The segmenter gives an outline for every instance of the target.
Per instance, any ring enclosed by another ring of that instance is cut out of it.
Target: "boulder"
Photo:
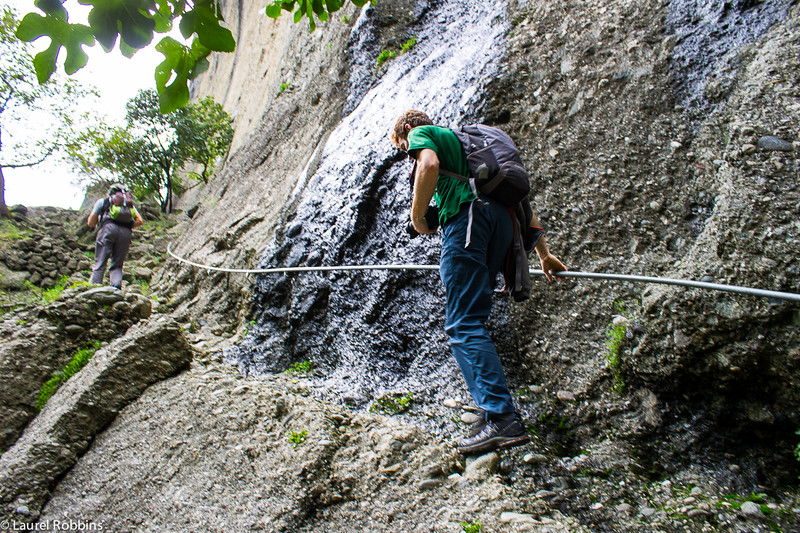
[[[29,272],[9,270],[5,265],[0,264],[0,289],[9,290],[20,290],[24,288],[25,282],[30,276]]]
[[[133,327],[122,337],[98,351],[81,371],[60,387],[12,448],[0,457],[0,519],[25,523],[35,520],[49,496],[51,487],[68,470],[86,450],[95,435],[109,424],[120,410],[139,397],[148,386],[173,375],[188,366],[192,357],[191,349],[179,326],[170,317],[162,317]]]

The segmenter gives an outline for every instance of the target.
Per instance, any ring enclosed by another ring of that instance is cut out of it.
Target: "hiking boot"
[[[468,433],[468,437],[473,437],[477,435],[485,428],[486,424],[486,411],[479,408],[474,414],[479,417],[475,422],[471,424]]]
[[[482,430],[474,436],[469,436],[461,440],[457,443],[458,451],[464,455],[484,453],[498,449],[504,449],[520,445],[529,442],[529,437],[522,422],[516,414],[509,421],[486,421]]]

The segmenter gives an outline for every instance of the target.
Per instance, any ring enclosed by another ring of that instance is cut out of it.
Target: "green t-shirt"
[[[451,129],[435,126],[418,126],[411,129],[408,136],[409,153],[416,157],[415,151],[427,148],[432,150],[438,155],[440,168],[464,176],[469,176],[469,168],[460,142]],[[445,176],[439,174],[434,200],[439,210],[439,218],[440,224],[444,224],[450,218],[458,213],[462,204],[474,201],[474,195],[468,183],[458,179]]]

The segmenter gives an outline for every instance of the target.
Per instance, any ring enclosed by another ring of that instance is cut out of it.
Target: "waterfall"
[[[508,29],[504,0],[440,2],[424,12],[411,29],[417,44],[413,49],[388,62],[381,77],[372,87],[365,87],[369,68],[375,69],[377,50],[367,50],[356,44],[370,42],[372,8],[364,10],[351,38],[353,64],[346,116],[328,137],[294,191],[286,224],[265,250],[260,266],[420,263],[438,264],[439,236],[410,239],[405,231],[410,207],[409,162],[389,143],[388,134],[397,116],[407,109],[424,110],[438,125],[451,126],[478,118],[483,86],[493,78]],[[436,272],[373,272],[321,274],[267,275],[256,280],[256,321],[240,344],[226,352],[226,360],[238,365],[245,374],[284,371],[292,362],[311,361],[323,376],[308,380],[309,386],[327,397],[358,404],[389,390],[427,396],[466,395],[462,380],[451,357],[443,329],[444,291]]]

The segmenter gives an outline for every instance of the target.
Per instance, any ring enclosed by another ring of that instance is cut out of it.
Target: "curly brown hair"
[[[399,142],[407,137],[406,125],[413,127],[425,125],[433,125],[432,121],[424,112],[415,110],[408,110],[401,115],[396,121],[390,135],[390,140],[394,146],[399,147]]]

